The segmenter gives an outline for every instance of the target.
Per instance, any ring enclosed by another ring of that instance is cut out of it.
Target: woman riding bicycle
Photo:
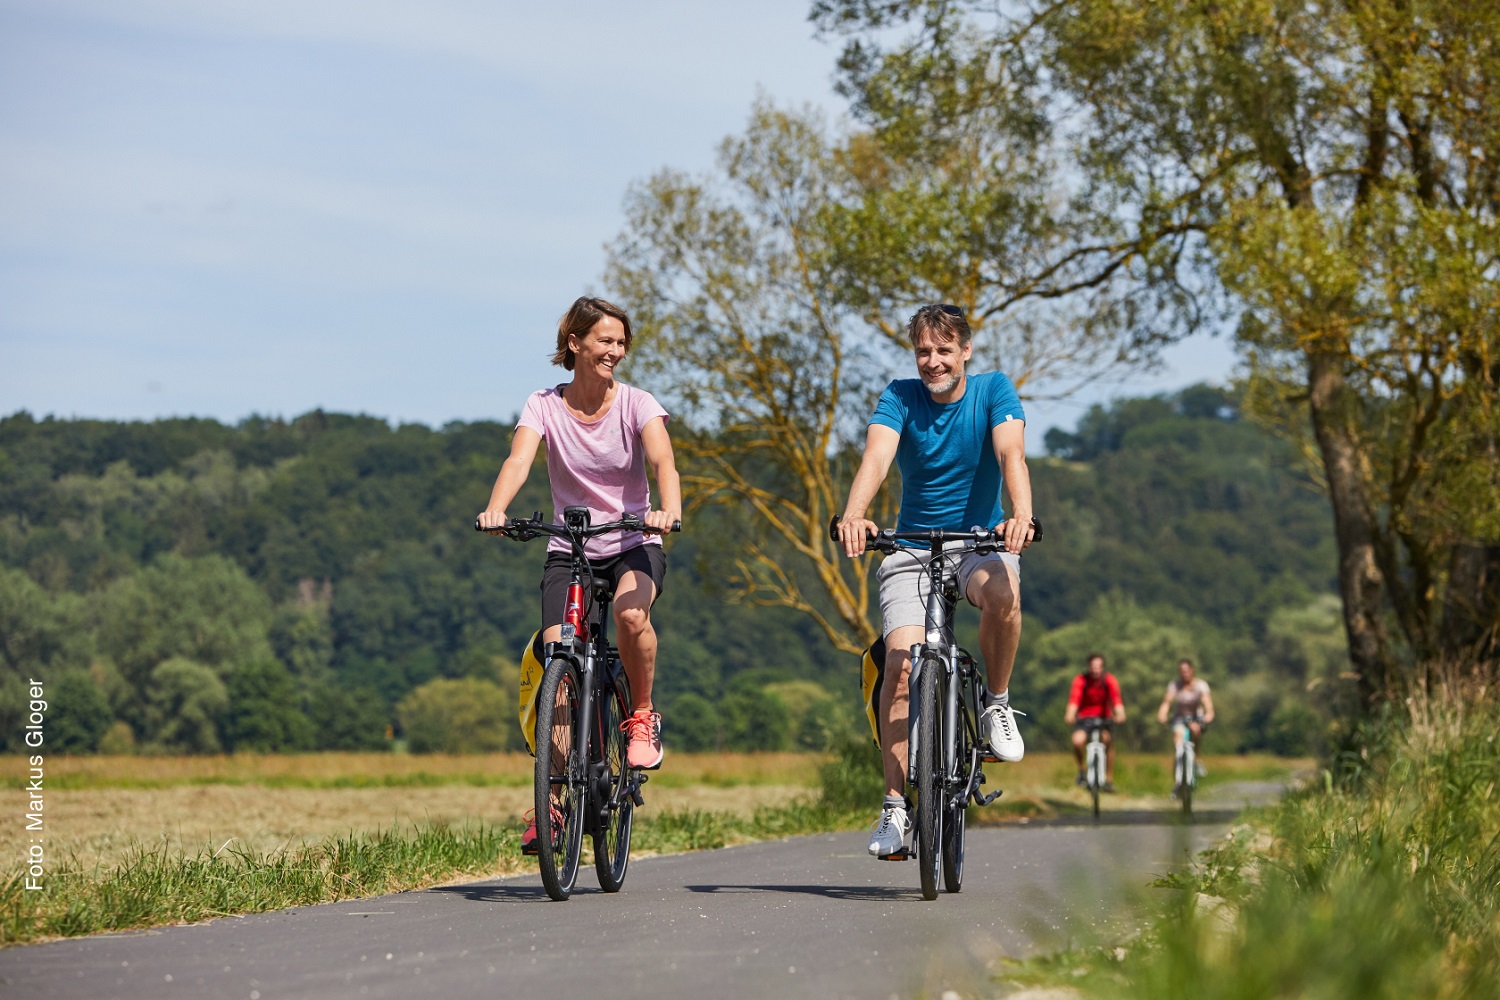
[[[633,332],[626,312],[603,299],[584,296],[575,301],[560,321],[552,362],[573,373],[573,380],[531,394],[518,420],[509,457],[504,461],[479,525],[498,530],[507,524],[506,510],[526,480],[540,443],[546,441],[547,466],[555,517],[569,506],[588,506],[594,522],[615,520],[626,514],[639,515],[648,527],[664,532],[681,518],[681,487],[666,426],[668,413],[649,393],[618,381],[614,371],[629,349]],[[628,736],[627,760],[631,768],[655,769],[662,762],[661,721],[652,700],[657,641],[649,610],[663,589],[666,566],[660,536],[608,534],[588,540],[585,550],[597,576],[614,582],[613,614],[620,658],[630,682],[633,704],[623,727]],[[541,582],[543,642],[557,641],[561,637],[571,566],[569,543],[556,537],[551,540]],[[652,510],[645,466],[650,463],[661,497],[662,509]],[[526,835],[535,839],[534,820]]]
[[[1214,720],[1215,711],[1208,683],[1196,677],[1193,662],[1184,658],[1178,662],[1178,678],[1169,682],[1157,714],[1159,723],[1173,727],[1174,749],[1182,742],[1184,732],[1190,732],[1199,756],[1197,770],[1199,778],[1205,775],[1201,762],[1203,729]]]

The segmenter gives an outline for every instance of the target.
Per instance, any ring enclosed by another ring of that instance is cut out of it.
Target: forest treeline
[[[396,741],[417,751],[520,747],[514,709],[519,655],[536,626],[541,547],[478,535],[469,527],[508,448],[511,426],[490,422],[392,426],[380,418],[315,411],[290,420],[250,418],[234,426],[195,418],[133,423],[9,416],[0,421],[0,630],[5,748],[19,751],[25,680],[46,682],[48,748],[76,752],[191,752],[382,748]],[[1048,535],[1023,561],[1026,628],[1014,689],[1035,745],[1057,744],[1065,688],[1091,649],[1105,652],[1135,712],[1127,738],[1139,746],[1161,740],[1149,717],[1178,656],[1192,656],[1220,694],[1218,748],[1307,753],[1325,739],[1347,673],[1330,514],[1293,447],[1241,418],[1235,394],[1201,385],[1178,394],[1092,406],[1072,432],[1053,430],[1031,464],[1037,509]],[[658,691],[669,740],[679,749],[818,747],[861,726],[856,659],[836,649],[805,614],[736,602],[724,567],[753,525],[730,504],[700,509],[671,543],[671,568],[656,616],[662,639]],[[545,470],[539,467],[513,509],[548,510]]]

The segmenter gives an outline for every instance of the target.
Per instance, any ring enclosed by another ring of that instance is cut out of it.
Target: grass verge
[[[480,823],[459,826],[436,824],[337,837],[276,852],[204,849],[194,854],[142,848],[130,851],[119,865],[87,867],[64,862],[48,872],[41,890],[27,890],[19,873],[0,886],[0,945],[262,912],[421,888],[462,878],[510,874],[534,869],[535,861],[521,856],[518,831]],[[809,800],[760,809],[749,817],[705,811],[669,812],[637,820],[632,851],[636,856],[716,848],[744,842],[858,827],[869,819],[863,812],[839,810]],[[593,857],[586,842],[586,862]]]
[[[1079,994],[1118,997],[1192,996],[1199,1000],[1246,1000],[1265,997],[1334,998],[1500,998],[1500,713],[1492,681],[1470,677],[1412,694],[1396,712],[1366,727],[1361,750],[1325,773],[1323,783],[1253,815],[1190,873],[1162,880],[1174,898],[1146,933],[1131,941],[1106,943],[1010,967],[1002,976],[1009,986],[1068,986]]]

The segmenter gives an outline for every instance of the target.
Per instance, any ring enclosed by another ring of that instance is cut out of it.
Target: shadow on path
[[[1180,810],[1167,810],[1145,809],[1106,811],[1097,819],[1087,812],[1070,813],[1048,818],[1038,818],[1030,820],[1023,825],[1030,827],[1146,826],[1160,826],[1164,827],[1223,824],[1232,822],[1243,810],[1236,808],[1196,809],[1191,817],[1184,817]]]
[[[920,899],[920,889],[914,888],[879,886],[847,886],[804,884],[796,885],[747,884],[724,884],[720,885],[685,885],[686,890],[696,893],[740,893],[761,892],[812,895],[841,900],[885,902],[899,900]]]
[[[458,894],[471,901],[490,902],[515,901],[549,901],[544,888],[539,884],[516,884],[508,883],[480,883],[432,887],[426,891],[430,892]],[[576,889],[574,894],[588,891]]]

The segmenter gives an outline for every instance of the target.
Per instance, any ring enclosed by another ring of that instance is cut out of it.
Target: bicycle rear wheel
[[[945,810],[942,825],[942,887],[949,892],[959,892],[963,887],[963,851],[969,828],[969,783],[974,777],[975,755],[971,732],[972,721],[967,710],[959,708],[959,732],[954,733],[953,750],[954,769],[953,784],[944,791]],[[965,789],[965,796],[956,804],[952,801],[957,789]]]
[[[937,675],[942,666],[936,659],[929,659],[922,663],[916,691],[913,695],[913,705],[920,705],[920,716],[915,747],[909,748],[916,756],[916,786],[914,792],[916,798],[918,857],[923,899],[930,900],[937,899],[943,784],[938,752],[938,733],[941,723],[937,694]]]
[[[622,693],[611,685],[600,700],[598,723],[601,760],[595,764],[599,771],[594,790],[600,809],[609,809],[601,817],[593,836],[596,872],[602,889],[606,892],[617,892],[622,887],[628,866],[633,820],[634,802],[629,792],[623,790],[631,776],[626,764],[626,738],[620,727],[627,715]],[[610,806],[617,796],[618,804]]]
[[[576,736],[582,705],[578,674],[570,660],[556,658],[547,665],[538,694],[534,793],[541,877],[548,896],[557,901],[567,900],[574,886],[581,852],[586,798],[583,763],[579,758]]]

